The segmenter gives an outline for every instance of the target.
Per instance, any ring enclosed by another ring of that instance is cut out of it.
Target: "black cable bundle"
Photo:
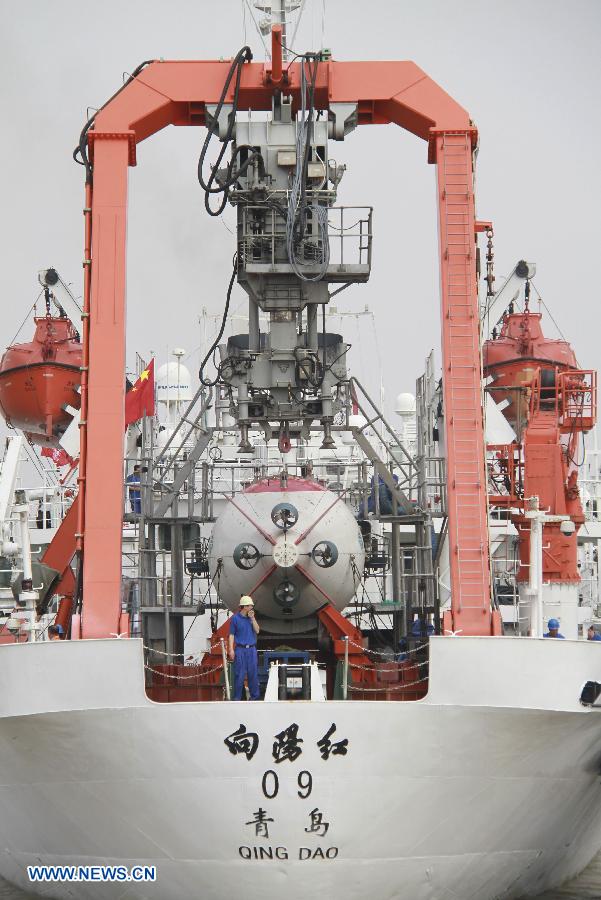
[[[235,255],[233,261],[233,267],[227,291],[225,307],[219,332],[202,362],[199,371],[199,379],[202,384],[207,387],[214,387],[220,379],[220,366],[217,366],[217,377],[212,381],[204,377],[204,369],[209,360],[217,348],[225,330],[230,304],[232,291],[237,271],[237,255]]]
[[[262,160],[261,155],[255,151],[251,152],[241,166],[235,170],[236,161],[242,147],[237,147],[225,169],[225,175],[217,181],[219,166],[232,140],[238,108],[241,74],[244,63],[252,61],[252,54],[249,47],[245,46],[238,51],[231,65],[211,124],[207,126],[208,130],[201,151],[198,163],[198,180],[205,193],[205,207],[210,216],[220,216],[228,200],[230,189],[256,159]],[[229,117],[227,129],[216,161],[211,168],[211,175],[205,180],[203,173],[206,155],[211,139],[218,129],[219,118],[232,80],[235,74],[235,81],[232,112]],[[211,194],[222,194],[221,202],[215,210],[210,207]]]

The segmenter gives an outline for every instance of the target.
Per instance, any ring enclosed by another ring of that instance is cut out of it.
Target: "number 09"
[[[268,770],[263,774],[262,785],[262,791],[265,797],[269,799],[275,798],[279,791],[279,780],[276,772],[272,770]],[[304,770],[299,773],[297,780],[299,790],[296,792],[301,799],[307,799],[310,795],[312,791],[312,776],[309,771]]]

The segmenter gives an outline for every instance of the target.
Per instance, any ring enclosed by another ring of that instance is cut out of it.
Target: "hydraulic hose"
[[[204,369],[214,352],[217,348],[225,330],[230,304],[232,291],[237,271],[237,254],[234,258],[232,272],[227,291],[226,301],[221,324],[218,335],[213,342],[201,364],[199,371],[199,379],[202,384],[207,387],[214,387],[217,383],[219,379],[219,370],[216,378],[212,381],[204,377]]]
[[[230,189],[260,154],[252,151],[240,168],[235,170],[236,159],[241,148],[237,148],[227,165],[224,178],[217,181],[219,167],[232,140],[238,108],[241,75],[244,63],[252,61],[252,52],[248,46],[244,46],[238,52],[232,62],[216,107],[212,123],[208,127],[207,134],[203,143],[198,162],[198,181],[205,194],[205,207],[210,216],[220,216],[227,202]],[[234,75],[235,79],[232,112],[228,118],[228,124],[217,159],[211,168],[211,175],[206,180],[203,173],[206,155],[212,138],[217,131],[219,118]],[[221,201],[215,210],[210,205],[211,194],[222,194]]]

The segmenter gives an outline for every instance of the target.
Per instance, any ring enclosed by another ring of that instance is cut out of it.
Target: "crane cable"
[[[306,195],[306,188],[309,160],[312,146],[314,129],[313,116],[315,105],[315,87],[320,55],[309,53],[299,57],[301,61],[301,106],[297,129],[296,152],[296,165],[289,197],[286,227],[286,245],[288,258],[294,272],[301,281],[310,282],[321,281],[326,273],[330,259],[330,251],[328,233],[328,208],[319,204],[315,196],[310,207]],[[303,263],[297,256],[297,249],[303,245],[310,211],[313,220],[317,223],[318,243],[315,249],[319,253],[319,242],[321,242],[321,259],[318,273],[310,277],[299,268]],[[308,66],[310,81],[307,80],[306,66]]]

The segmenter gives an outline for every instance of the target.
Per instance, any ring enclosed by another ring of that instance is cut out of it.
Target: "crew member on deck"
[[[553,617],[548,620],[548,632],[543,635],[544,638],[556,638],[565,639],[564,635],[559,632],[559,621]]]
[[[254,604],[252,598],[248,596],[242,596],[239,605],[239,611],[231,618],[228,642],[228,656],[234,663],[234,687],[233,700],[241,700],[245,676],[247,679],[251,700],[259,700],[258,666],[256,642],[260,629],[254,613]]]
[[[590,623],[587,634],[587,639],[590,641],[601,641],[601,635],[592,623],[591,625]]]
[[[129,500],[132,513],[139,515],[141,512],[141,493],[140,489],[141,475],[141,466],[137,463],[134,467],[133,472],[127,477],[126,482],[131,485],[137,485],[137,487],[129,487]]]

